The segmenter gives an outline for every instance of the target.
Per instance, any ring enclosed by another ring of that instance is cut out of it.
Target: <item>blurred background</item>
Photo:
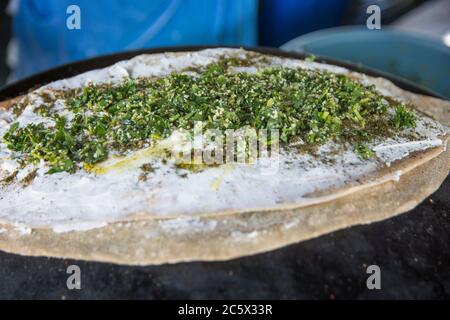
[[[284,50],[306,52],[325,57],[348,61],[384,71],[411,81],[450,99],[450,0],[229,0],[49,0],[0,0],[0,87],[36,73],[69,62],[114,52],[144,48],[190,45],[224,45],[280,47]],[[381,29],[369,29],[365,23],[374,11],[366,12],[369,5],[377,5],[380,9]],[[68,20],[73,25],[76,12],[68,9],[69,5],[77,5],[80,10],[79,28],[68,28]]]

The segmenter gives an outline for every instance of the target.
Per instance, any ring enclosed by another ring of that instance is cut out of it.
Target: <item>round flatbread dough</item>
[[[102,227],[88,230],[57,233],[48,228],[22,228],[6,223],[0,224],[0,249],[9,252],[33,256],[47,256],[107,262],[130,265],[146,265],[198,260],[224,260],[263,252],[315,237],[340,229],[359,224],[364,224],[388,218],[409,210],[413,208],[439,187],[448,174],[450,166],[450,153],[447,148],[449,141],[448,136],[443,145],[420,152],[392,164],[387,171],[394,172],[401,170],[402,174],[399,179],[375,179],[354,187],[343,190],[317,203],[305,205],[280,207],[276,209],[235,211],[201,215],[194,218],[148,218],[145,214],[110,223]],[[450,125],[450,102],[415,94],[399,89],[386,79],[364,77],[389,92],[397,98],[412,102],[419,110],[433,116],[443,124]],[[11,101],[6,101],[0,106],[9,108]],[[385,176],[387,172],[378,172],[379,177]],[[352,76],[358,77],[361,75],[351,72]]]

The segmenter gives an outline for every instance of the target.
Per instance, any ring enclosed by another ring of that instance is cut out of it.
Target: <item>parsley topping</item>
[[[415,119],[414,115],[402,105],[400,105],[395,107],[395,115],[393,120],[396,127],[399,128],[413,128],[416,126]]]
[[[68,109],[74,114],[70,121],[52,111],[53,105],[51,101],[36,108],[35,113],[54,119],[55,125],[48,127],[43,124],[30,124],[21,128],[15,122],[3,136],[3,140],[11,150],[18,152],[22,163],[36,163],[43,160],[51,166],[49,173],[65,171],[73,172],[84,165],[91,165],[106,159],[111,151],[124,152],[138,149],[167,137],[176,129],[192,129],[195,121],[203,121],[204,129],[237,129],[247,126],[257,129],[279,129],[281,142],[287,144],[296,139],[301,139],[309,145],[324,143],[331,140],[340,140],[352,143],[356,151],[365,160],[374,155],[364,144],[381,135],[389,135],[403,128],[415,127],[415,116],[404,105],[396,103],[394,117],[388,113],[390,103],[376,91],[374,86],[365,86],[343,75],[317,70],[292,69],[280,67],[268,67],[256,73],[233,72],[232,67],[247,65],[244,60],[237,58],[222,58],[218,61],[196,71],[196,75],[176,72],[162,78],[145,78],[128,80],[117,85],[90,85],[85,88],[61,93]]]

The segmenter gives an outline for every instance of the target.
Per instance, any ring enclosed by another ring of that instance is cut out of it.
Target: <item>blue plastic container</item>
[[[282,48],[289,51],[308,52],[320,56],[357,63],[404,78],[450,99],[450,48],[446,46],[440,40],[387,28],[377,31],[373,31],[357,27],[341,27],[318,31],[297,38],[286,43]]]
[[[349,1],[343,0],[259,0],[260,11],[259,14],[259,44],[265,46],[279,46],[291,39],[300,35],[317,30],[332,27],[338,25],[341,20]]]
[[[13,19],[13,37],[16,44],[19,63],[12,68],[11,79],[16,80],[37,72],[62,64],[91,57],[122,51],[163,46],[204,45],[230,45],[255,46],[257,42],[257,0],[151,0],[116,1],[104,0],[29,0],[18,2],[17,11]],[[66,20],[71,16],[65,12],[71,4],[78,4],[80,11],[80,30],[66,28]]]

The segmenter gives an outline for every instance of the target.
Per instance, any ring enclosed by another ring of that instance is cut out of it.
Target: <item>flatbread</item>
[[[449,137],[441,147],[432,148],[396,162],[389,168],[389,172],[403,171],[400,179],[371,179],[372,182],[345,189],[316,203],[298,206],[291,205],[275,209],[220,212],[190,218],[183,217],[166,219],[162,218],[149,218],[142,214],[123,221],[112,222],[105,226],[85,231],[76,231],[57,233],[48,228],[21,229],[9,224],[0,224],[0,249],[12,253],[35,256],[48,256],[134,265],[146,265],[198,260],[225,260],[275,249],[290,244],[309,239],[346,227],[382,220],[412,209],[437,189],[448,174],[450,167]],[[439,99],[414,94],[398,88],[385,79],[364,77],[378,86],[389,91],[394,96],[414,103],[419,110],[433,116],[443,124],[450,125],[450,103]],[[0,107],[10,107],[11,101],[1,102]],[[379,178],[386,176],[386,172],[378,172]],[[352,73],[356,78],[361,75]]]

